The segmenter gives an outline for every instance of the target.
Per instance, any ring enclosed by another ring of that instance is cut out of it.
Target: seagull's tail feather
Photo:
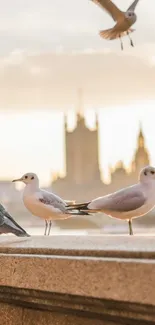
[[[20,229],[15,229],[7,224],[3,224],[3,225],[0,229],[0,234],[7,234],[11,233],[18,237],[30,237],[30,235],[23,230],[24,231],[18,230]]]
[[[79,212],[83,212],[83,210],[88,211],[88,209],[89,211],[88,206],[90,202],[85,202],[87,203],[78,203],[80,204],[76,203],[78,204],[69,205],[67,206],[67,210],[78,210]]]
[[[7,222],[3,222],[5,223],[0,227],[0,234],[7,234],[11,233],[19,237],[30,237],[30,236],[23,228],[23,232],[22,230],[17,228],[18,227],[14,227],[8,224],[8,220]]]
[[[112,40],[116,39],[120,37],[126,36],[127,34],[128,33],[126,32],[131,33],[135,31],[135,29],[131,29],[131,27],[128,31],[120,32],[114,28],[110,28],[112,29],[103,30],[99,32],[99,34],[103,39]]]
[[[74,204],[75,202],[75,200],[64,200],[67,205]]]
[[[89,209],[88,207],[91,202],[90,200],[89,202],[81,203],[77,204],[79,203],[72,205],[68,205],[67,207],[67,211],[75,211],[75,209],[80,216],[80,214],[83,215],[93,215],[91,214],[96,213],[100,211],[97,209]]]
[[[15,236],[22,237],[30,237],[30,236],[24,229],[23,232],[19,231],[15,231],[17,232],[13,234],[17,235]]]
[[[0,227],[0,234],[5,233],[5,234],[9,233],[13,233],[15,235],[19,237],[30,237],[30,235],[20,226],[18,224],[10,215],[4,208],[4,207],[0,205],[0,218],[1,222]]]
[[[85,211],[82,211],[77,209],[73,210],[75,209],[71,210],[73,209],[68,209],[68,211],[72,211],[67,213],[73,216],[75,215],[79,216],[84,215],[84,216],[87,215],[91,215],[91,214]],[[78,210],[75,212],[73,211]]]

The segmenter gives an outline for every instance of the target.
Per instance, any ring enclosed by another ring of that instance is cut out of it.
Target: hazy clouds
[[[75,104],[77,89],[83,87],[85,105],[99,106],[128,103],[129,101],[143,99],[154,99],[154,92],[153,85],[155,81],[155,45],[154,20],[155,4],[154,0],[141,0],[137,7],[138,20],[135,26],[136,31],[133,35],[136,46],[133,50],[129,48],[129,40],[125,40],[125,51],[121,53],[118,41],[110,42],[102,40],[98,35],[98,31],[113,25],[113,22],[109,16],[89,0],[13,0],[0,1],[0,37],[1,41],[0,74],[0,108],[11,107],[25,108],[29,107],[42,108],[46,107],[53,108],[65,108]],[[114,0],[123,11],[128,7],[132,0]]]
[[[12,58],[3,59],[0,66],[0,102],[2,107],[19,107],[24,108],[28,107],[43,108],[63,108],[75,105],[77,98],[77,91],[79,87],[83,88],[84,96],[84,104],[87,106],[101,107],[107,105],[125,104],[132,100],[151,99],[155,99],[154,89],[155,79],[155,66],[146,61],[142,58],[126,55],[118,55],[113,53],[103,54],[105,53],[95,54],[46,54],[31,56],[25,56],[21,53]]]
[[[32,0],[5,0],[7,1],[0,0],[0,27],[1,49],[1,53],[10,52],[17,48],[25,48],[31,51],[38,51],[53,50],[60,46],[64,47],[66,49],[80,49],[89,47],[102,48],[110,45],[105,41],[101,40],[98,34],[98,30],[106,28],[114,23],[113,22],[110,17],[90,0]],[[136,25],[136,32],[134,37],[139,44],[142,43],[153,42],[155,41],[154,26],[154,19],[155,5],[154,0],[141,0],[138,5],[136,11],[138,18]],[[115,3],[123,10],[127,9],[132,0],[115,0]],[[114,42],[110,44],[113,48],[117,47]]]

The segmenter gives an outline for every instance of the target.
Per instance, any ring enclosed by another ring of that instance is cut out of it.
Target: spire
[[[139,136],[140,134],[143,138],[144,137],[143,134],[142,128],[142,124],[143,123],[139,122]]]
[[[99,123],[98,119],[98,115],[96,111],[95,115],[96,125],[96,130],[98,130]]]
[[[122,169],[124,169],[124,165],[122,160],[119,160],[116,164],[115,170]]]
[[[77,121],[79,122],[83,120],[84,120],[83,111],[83,92],[81,88],[79,88],[78,91],[78,96],[77,100],[78,98],[77,105]]]
[[[139,126],[138,143],[137,147],[132,164],[132,171],[137,173],[138,174],[143,167],[149,165],[150,163],[149,154],[145,146],[145,140],[144,135],[142,130],[142,126],[140,122]]]
[[[142,130],[142,125],[140,121],[139,128],[138,143],[138,147],[140,148],[144,148],[145,145],[144,144],[145,140],[144,139],[143,131]]]
[[[64,116],[64,124],[65,130],[66,132],[68,128],[67,115],[66,113]]]

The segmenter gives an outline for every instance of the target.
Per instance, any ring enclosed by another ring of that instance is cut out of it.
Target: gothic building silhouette
[[[110,168],[109,171],[111,180],[110,184],[105,184],[101,178],[101,172],[99,167],[98,132],[98,120],[96,116],[96,125],[95,130],[91,130],[86,126],[84,117],[81,113],[77,113],[77,125],[73,131],[68,131],[66,118],[64,123],[65,141],[66,176],[63,178],[56,176],[52,183],[52,190],[57,194],[66,199],[75,199],[78,201],[82,201],[89,200],[98,196],[106,195],[123,187],[134,184],[137,181],[139,172],[142,168],[150,163],[148,151],[145,145],[145,140],[141,126],[140,128],[137,143],[137,147],[132,160],[130,169],[128,172],[125,168],[122,161],[118,162],[114,168]]]
[[[109,168],[109,173],[111,181],[110,184],[105,184],[102,179],[99,164],[99,126],[97,114],[96,116],[95,129],[90,129],[86,126],[83,111],[83,94],[82,89],[78,89],[78,96],[76,121],[77,120],[76,126],[72,131],[68,130],[67,118],[65,117],[64,122],[65,154],[66,176],[63,178],[56,174],[52,183],[52,190],[57,194],[66,199],[74,199],[78,201],[82,201],[89,200],[95,197],[106,195],[123,187],[131,185],[137,182],[139,171],[145,166],[150,164],[148,151],[145,145],[145,140],[141,125],[140,126],[136,150],[132,159],[130,169],[126,170],[122,161],[119,161],[114,168]]]

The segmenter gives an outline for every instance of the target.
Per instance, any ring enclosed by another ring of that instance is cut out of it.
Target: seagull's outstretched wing
[[[103,197],[93,200],[89,205],[89,209],[98,209],[106,213],[114,212],[127,212],[135,210],[141,207],[145,203],[146,199],[143,193],[143,192],[138,189],[133,189],[132,187],[130,188],[123,189],[112,194],[106,196],[102,198]]]
[[[113,19],[115,21],[119,21],[123,19],[124,19],[124,13],[120,10],[118,8],[111,0],[90,0],[92,1],[98,5],[102,7],[102,9],[106,10]]]
[[[140,0],[134,0],[134,1],[127,10],[128,11],[134,11],[139,1]]]

